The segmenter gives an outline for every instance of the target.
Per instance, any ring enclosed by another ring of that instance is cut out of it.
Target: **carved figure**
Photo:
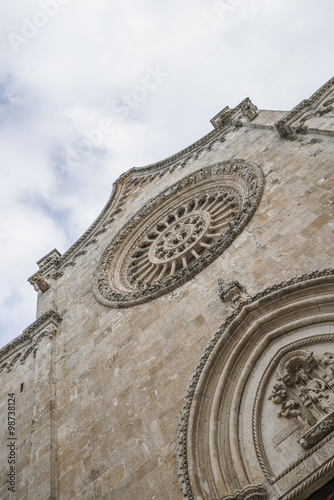
[[[288,392],[284,389],[283,388],[282,384],[275,384],[272,390],[272,392],[269,398],[268,399],[273,401],[276,404],[281,404],[286,397],[287,393]]]
[[[307,396],[310,401],[317,404],[323,396],[325,392],[323,392],[329,389],[326,383],[319,379],[310,377],[303,369],[298,374],[298,380],[302,382],[302,383],[306,385],[301,387],[300,390],[303,395],[303,397]]]
[[[323,354],[325,355],[324,356],[322,360],[323,365],[328,366],[333,373],[334,373],[334,354],[332,353],[327,352]]]
[[[300,406],[298,402],[293,399],[291,399],[287,401],[282,403],[281,410],[278,415],[280,419],[281,417],[288,418],[296,418],[297,422],[301,425],[302,429],[307,429],[310,427],[310,423],[307,419],[303,419],[301,411],[297,408]]]
[[[330,410],[334,409],[334,395],[331,391],[330,387],[324,381],[317,378],[313,378],[309,376],[306,372],[302,370],[298,375],[298,379],[304,383],[305,385],[300,388],[300,398],[307,408],[309,406],[313,403],[325,413],[329,413]]]
[[[334,430],[334,377],[329,376],[329,370],[332,375],[334,371],[334,353],[328,352],[323,354],[321,361],[313,356],[313,352],[296,349],[287,353],[280,361],[276,378],[283,383],[275,384],[268,398],[275,404],[281,404],[281,409],[277,417],[290,419],[295,418],[303,433],[297,442],[305,449],[317,443]]]

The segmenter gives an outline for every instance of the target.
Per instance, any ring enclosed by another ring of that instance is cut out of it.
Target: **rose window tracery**
[[[174,276],[179,270],[188,268],[189,264],[200,257],[206,249],[210,248],[213,241],[218,239],[225,230],[230,227],[231,222],[238,212],[238,203],[236,196],[226,193],[216,193],[204,196],[199,200],[192,200],[187,204],[180,206],[177,210],[158,222],[152,230],[137,247],[130,257],[130,261],[126,272],[127,278],[131,284],[135,283],[139,285],[165,281],[170,276]]]
[[[111,242],[104,253],[97,271],[94,289],[95,296],[104,304],[117,307],[133,305],[163,294],[188,280],[220,254],[231,242],[245,225],[255,210],[262,192],[262,174],[259,168],[245,162],[226,162],[206,168],[181,180],[151,200],[130,220]]]
[[[200,240],[205,239],[206,233],[208,238],[211,237],[207,234],[210,224],[211,218],[208,212],[201,211],[197,211],[176,219],[169,227],[166,222],[167,227],[158,237],[151,247],[148,256],[150,261],[154,264],[163,264],[169,261],[178,260],[181,258],[184,266],[187,267],[187,255],[189,259],[190,253],[196,258],[199,256],[195,249],[198,244],[204,248],[207,244]]]

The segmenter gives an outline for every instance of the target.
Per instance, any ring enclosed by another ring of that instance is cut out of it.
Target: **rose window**
[[[238,203],[237,196],[226,193],[218,192],[211,194],[207,194],[196,200],[192,199],[189,203],[180,206],[176,211],[169,214],[158,222],[139,244],[130,257],[127,269],[127,277],[130,283],[140,285],[144,283],[148,285],[152,283],[165,281],[169,276],[174,276],[180,269],[185,269],[211,246],[230,226],[232,221],[238,212]]]
[[[113,239],[104,253],[97,271],[94,288],[95,296],[105,305],[117,307],[125,307],[148,300],[165,293],[188,280],[221,254],[243,228],[255,210],[262,191],[262,174],[259,168],[251,164],[239,161],[224,163],[205,168],[179,181],[148,202],[123,228]]]

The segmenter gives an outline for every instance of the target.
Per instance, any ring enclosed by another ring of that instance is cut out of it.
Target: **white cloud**
[[[56,246],[62,253],[80,236],[102,209],[110,193],[113,181],[125,170],[162,159],[193,142],[211,129],[209,119],[226,105],[233,107],[248,95],[260,107],[267,109],[288,109],[310,95],[330,77],[334,34],[332,28],[334,8],[331,0],[280,0],[220,0],[229,7],[225,15],[219,15],[213,0],[192,0],[161,2],[150,0],[99,0],[93,3],[86,0],[27,0],[21,3],[11,2],[2,10],[0,56],[0,170],[1,174],[0,265],[0,344],[5,343],[19,334],[34,318],[36,294],[26,280],[36,269],[35,262]],[[98,129],[105,118],[113,123],[112,133],[104,133],[101,142],[84,153],[86,136]],[[146,88],[144,84],[148,69],[157,67],[169,74],[153,89]],[[127,113],[121,113],[119,107],[127,95],[139,98]],[[20,45],[7,37],[11,32],[21,37],[30,33]],[[71,149],[80,159],[70,166],[66,158]],[[143,87],[147,94],[141,100],[139,87]],[[53,7],[55,14],[39,15]]]

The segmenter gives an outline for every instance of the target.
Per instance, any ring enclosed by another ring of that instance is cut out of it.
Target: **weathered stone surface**
[[[44,321],[53,327],[53,334],[42,336],[36,346],[32,341],[42,333],[43,325],[32,328],[30,336],[0,352],[2,396],[0,404],[2,422],[7,419],[7,393],[16,392],[17,480],[17,496],[10,496],[6,483],[7,464],[6,431],[2,434],[0,499],[59,499],[176,500],[182,497],[178,477],[177,446],[179,419],[188,384],[202,354],[215,333],[239,304],[221,300],[217,292],[217,278],[239,282],[245,291],[245,301],[270,287],[296,276],[333,267],[333,232],[334,228],[333,169],[334,144],[332,135],[310,132],[281,137],[274,124],[285,116],[284,112],[255,110],[243,113],[241,107],[217,124],[214,130],[192,147],[158,164],[124,174],[116,184],[113,195],[99,218],[78,242],[61,257],[55,250],[40,261],[39,278],[30,280],[38,287],[38,318],[54,309],[59,316],[50,316]],[[96,300],[93,291],[97,270],[104,253],[119,231],[153,198],[188,176],[213,165],[239,161],[256,165],[264,174],[264,186],[261,200],[247,225],[214,260],[209,262],[189,280],[160,296],[128,308],[116,309]],[[290,476],[278,480],[272,490],[254,448],[254,435],[245,433],[251,421],[256,390],[271,354],[265,351],[245,385],[249,389],[248,396],[240,400],[241,408],[240,419],[245,457],[255,463],[252,481],[243,479],[231,489],[228,480],[214,494],[203,469],[203,477],[191,480],[183,492],[190,500],[196,480],[200,483],[201,498],[221,498],[237,491],[263,495],[261,483],[272,499],[285,494],[294,483]],[[287,452],[272,454],[265,449],[276,475],[283,471],[279,461],[285,461]],[[295,469],[301,477],[315,466],[312,461],[322,460],[320,451]],[[315,296],[308,310],[327,315],[326,303]],[[206,440],[205,425],[199,417],[198,440]],[[230,408],[224,400],[220,419],[223,424]],[[253,343],[260,342],[264,326],[254,332]],[[225,342],[226,353],[234,351],[232,336]],[[291,498],[298,498],[315,485],[308,485],[302,492],[291,492]],[[332,120],[330,111],[321,116],[321,128],[325,130],[324,119]],[[207,401],[214,395],[214,387],[208,383]],[[272,417],[272,402],[267,400],[265,411]],[[333,324],[326,318],[326,333],[333,332]],[[233,382],[226,394],[226,402],[233,397]],[[324,482],[329,475],[325,473],[313,483]],[[247,364],[247,350],[242,353],[242,363]],[[293,308],[285,314],[293,321]],[[322,452],[328,458],[329,442]],[[270,310],[271,305],[264,304],[262,311]]]

